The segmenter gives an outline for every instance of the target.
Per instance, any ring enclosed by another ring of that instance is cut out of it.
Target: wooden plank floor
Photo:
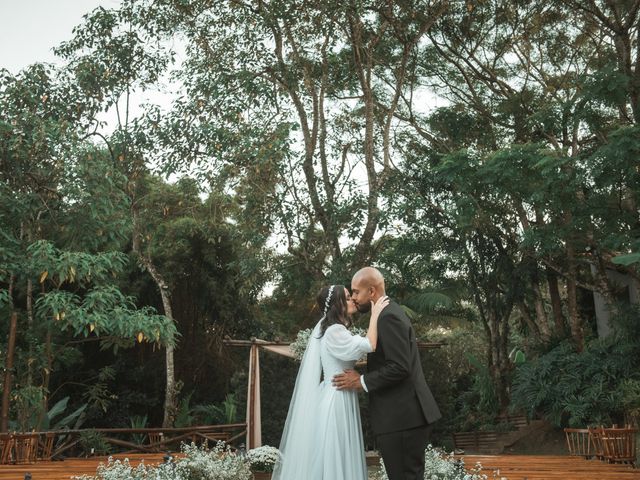
[[[63,461],[45,462],[39,462],[28,465],[0,465],[0,480],[22,480],[27,472],[31,473],[33,480],[69,480],[72,476],[89,475],[95,475],[98,464],[107,462],[107,457],[94,457],[90,458],[83,458],[67,459]],[[114,458],[119,459],[129,458],[130,463],[134,466],[138,465],[143,459],[146,465],[156,464],[163,462],[164,453],[159,453],[155,454],[121,454],[113,455]]]
[[[479,462],[483,466],[483,471],[490,479],[495,471],[497,479],[520,480],[635,480],[640,480],[640,469],[634,469],[629,465],[609,464],[599,460],[587,460],[581,457],[557,456],[509,455],[463,455],[465,466],[469,467]]]
[[[578,457],[560,456],[505,455],[463,455],[466,467],[473,466],[477,461],[482,464],[484,472],[491,478],[511,480],[640,480],[640,469],[634,469],[626,465],[612,465],[596,460],[586,460]],[[27,472],[32,473],[32,480],[68,480],[73,476],[95,474],[97,465],[101,462],[106,462],[105,456],[86,459],[69,459],[57,462],[40,462],[30,465],[0,465],[0,480],[22,480]],[[115,459],[129,458],[132,465],[136,465],[142,460],[147,464],[162,463],[164,454],[142,454],[114,455]]]

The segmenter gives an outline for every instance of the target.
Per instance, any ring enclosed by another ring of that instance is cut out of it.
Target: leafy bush
[[[456,321],[450,320],[454,327],[416,325],[416,332],[419,338],[435,342],[440,341],[446,343],[442,348],[426,351],[421,354],[423,369],[429,386],[435,396],[444,417],[434,425],[433,439],[439,445],[453,448],[450,432],[475,430],[494,423],[498,408],[497,402],[490,399],[495,399],[495,393],[488,369],[479,359],[485,359],[487,346],[486,335],[479,322]],[[446,322],[444,317],[441,322]]]
[[[45,392],[43,388],[32,386],[26,386],[16,390],[14,396],[15,400],[14,405],[17,420],[9,422],[11,429],[22,431],[27,431],[34,430],[38,431],[53,430],[61,430],[67,428],[79,428],[84,420],[84,412],[87,406],[85,403],[74,411],[64,416],[60,416],[66,411],[70,397],[66,397],[60,400],[47,411],[44,410],[45,402]]]
[[[111,452],[111,445],[106,440],[103,434],[94,430],[85,430],[80,433],[79,442],[81,448],[85,456],[96,455],[105,455]]]
[[[180,402],[176,419],[174,423],[176,427],[181,427],[195,425],[234,424],[238,419],[238,402],[235,393],[228,393],[223,402],[197,405],[191,407],[190,403],[194,392],[190,392]]]
[[[628,382],[640,380],[640,348],[637,338],[620,335],[601,340],[595,340],[588,344],[583,352],[577,352],[569,342],[562,343],[547,353],[534,360],[525,362],[517,366],[512,387],[512,408],[526,410],[530,416],[540,413],[557,426],[569,425],[576,427],[590,425],[620,423],[624,421],[625,409],[633,406],[637,400],[634,394],[633,384]]]

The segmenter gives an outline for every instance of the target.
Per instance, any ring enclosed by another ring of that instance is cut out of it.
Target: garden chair
[[[0,434],[0,464],[8,464],[12,462],[13,458],[13,454],[14,440],[12,435],[8,433],[3,433],[5,434]]]
[[[571,456],[580,456],[588,458],[594,455],[592,451],[592,437],[589,429],[565,428],[564,430],[568,449]]]
[[[593,447],[593,453],[598,460],[604,460],[604,449],[602,441],[603,427],[590,427],[588,429],[591,440]]]
[[[625,427],[627,428],[604,428],[602,434],[602,441],[605,459],[611,463],[628,463],[635,467],[636,459],[636,438],[637,428]]]
[[[37,459],[47,461],[51,460],[52,452],[56,435],[54,432],[45,432],[39,439],[38,444],[38,448]]]
[[[37,455],[38,438],[40,434],[34,433],[23,433],[19,434],[14,434],[15,464],[24,464],[35,463]]]

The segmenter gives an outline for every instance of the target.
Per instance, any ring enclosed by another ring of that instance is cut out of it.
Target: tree
[[[0,215],[3,225],[0,247],[4,258],[0,271],[4,315],[23,312],[26,322],[20,328],[26,349],[18,366],[18,385],[37,388],[42,402],[41,411],[46,412],[50,377],[55,361],[66,345],[56,345],[56,339],[67,330],[73,335],[130,344],[145,340],[171,345],[176,330],[151,308],[139,308],[112,283],[123,268],[127,259],[116,250],[127,230],[121,210],[127,207],[117,187],[120,178],[102,156],[83,141],[81,133],[94,106],[92,102],[79,103],[75,86],[65,74],[41,65],[34,65],[15,77],[3,71],[0,86]],[[3,412],[9,411],[5,403]]]

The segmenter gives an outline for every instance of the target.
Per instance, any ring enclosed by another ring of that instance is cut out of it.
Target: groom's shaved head
[[[374,287],[380,295],[384,295],[385,291],[384,277],[379,270],[373,267],[364,267],[356,272],[352,280],[352,285],[355,284],[365,288]]]
[[[365,267],[356,272],[352,279],[351,285],[352,289],[352,294],[351,299],[355,304],[358,310],[363,313],[370,311],[372,302],[376,301],[381,297],[385,295],[385,288],[384,279],[380,271],[372,267]]]

